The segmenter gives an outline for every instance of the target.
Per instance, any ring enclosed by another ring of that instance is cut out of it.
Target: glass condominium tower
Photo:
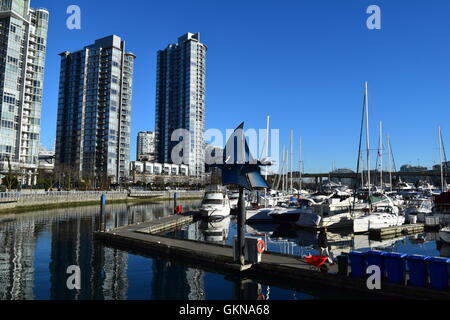
[[[35,185],[38,165],[38,158],[40,143],[40,128],[45,61],[49,14],[46,9],[31,9],[29,0],[0,0],[0,136],[0,172],[8,171],[10,164],[12,169],[21,171],[19,178],[23,184]]]
[[[184,164],[188,166],[190,175],[199,177],[203,175],[205,170],[204,126],[205,118],[205,97],[206,55],[207,47],[200,42],[200,34],[187,33],[179,38],[177,44],[171,44],[165,49],[157,52],[157,82],[155,123],[157,160],[161,163],[173,163],[171,158],[172,150],[180,141],[171,141],[173,131],[179,129],[186,129],[189,133],[189,148],[183,151]]]
[[[119,183],[129,175],[132,97],[132,87],[135,55],[126,51],[124,42],[120,37],[113,35],[102,39],[96,40],[94,44],[76,52],[64,52],[60,54],[61,60],[55,158],[56,169],[61,171],[72,170],[79,178],[94,184],[101,183]]]

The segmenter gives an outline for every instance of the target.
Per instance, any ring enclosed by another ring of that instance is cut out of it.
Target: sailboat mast
[[[390,190],[392,193],[393,188],[392,183],[392,167],[390,147],[390,136],[388,136],[387,139],[388,154],[389,168],[389,176]]]
[[[363,190],[364,186],[364,172],[363,161],[362,152],[360,151],[359,157],[362,164],[361,177],[361,187]]]
[[[382,121],[380,121],[380,143],[379,148],[380,166],[380,183],[381,191],[383,191],[383,157],[382,155],[383,151],[383,147],[382,130]]]
[[[441,189],[443,193],[444,191],[444,183],[443,166],[443,162],[442,145],[441,132],[441,128],[439,125],[438,130],[439,144],[440,160],[441,178]]]
[[[369,125],[369,109],[368,88],[368,82],[365,82],[365,95],[366,115],[366,139],[367,159],[368,180],[368,194],[370,198],[371,193],[370,186],[371,188],[370,169],[370,146]]]
[[[300,137],[300,156],[299,173],[299,193],[301,193],[302,187],[302,173],[303,169],[302,156],[302,137]]]
[[[291,128],[290,135],[290,193],[294,192],[293,191],[293,131]]]
[[[285,176],[285,187],[284,189],[287,194],[288,190],[288,178],[289,162],[289,150],[286,146],[285,154],[286,158]]]
[[[268,159],[269,155],[269,132],[270,118],[271,117],[267,116],[266,134],[266,140],[265,151],[266,159]],[[268,174],[268,170],[266,166],[265,175],[265,180],[267,181]]]

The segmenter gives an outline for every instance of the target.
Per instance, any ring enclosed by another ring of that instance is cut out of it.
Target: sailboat
[[[450,190],[448,190],[447,184],[444,175],[444,162],[447,166],[447,161],[443,142],[441,129],[439,126],[438,132],[439,138],[440,156],[441,184],[441,188],[442,194],[434,196],[434,203],[435,205],[433,209],[433,216],[439,218],[441,224],[450,224]]]
[[[353,221],[353,229],[354,233],[365,233],[372,229],[377,229],[401,225],[405,223],[405,217],[401,215],[399,209],[388,196],[384,194],[380,194],[380,197],[375,201],[375,197],[372,196],[370,180],[370,147],[369,124],[368,84],[366,81],[365,86],[365,97],[364,99],[365,111],[363,107],[363,113],[365,112],[366,120],[366,135],[367,169],[368,175],[367,179],[368,189],[367,206],[363,211],[366,213],[362,216],[356,217]],[[380,126],[380,137],[381,135],[381,123]]]

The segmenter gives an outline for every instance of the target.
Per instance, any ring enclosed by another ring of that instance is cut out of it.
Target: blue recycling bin
[[[379,267],[381,272],[381,277],[385,277],[386,272],[385,267],[385,258],[386,252],[378,251],[371,251],[367,252],[367,264],[368,266],[375,265]]]
[[[439,290],[448,290],[449,286],[449,273],[450,259],[446,258],[437,257],[431,257],[428,261],[431,283],[432,288]]]
[[[407,256],[407,254],[395,253],[386,253],[385,258],[385,264],[387,271],[387,277],[389,282],[394,283],[400,284],[404,284],[405,274],[405,259]]]
[[[366,274],[367,265],[366,258],[366,252],[353,251],[348,254],[350,262],[351,268],[351,276],[357,278],[363,278]]]
[[[409,271],[409,284],[413,286],[422,287],[426,287],[428,282],[427,261],[431,258],[427,256],[417,255],[408,255],[406,258]]]

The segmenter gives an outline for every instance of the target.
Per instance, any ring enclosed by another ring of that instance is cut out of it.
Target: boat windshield
[[[206,204],[222,204],[223,202],[223,200],[219,199],[207,199],[203,200],[203,202],[204,206]]]

